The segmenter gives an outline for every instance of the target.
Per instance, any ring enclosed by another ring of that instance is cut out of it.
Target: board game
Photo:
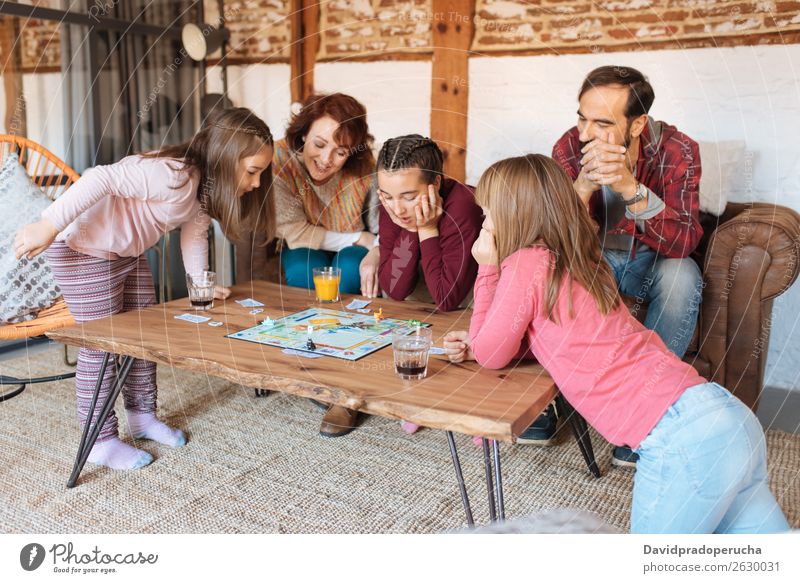
[[[377,318],[373,315],[340,311],[323,308],[310,308],[276,320],[266,320],[257,326],[228,335],[228,337],[272,346],[330,356],[342,359],[354,361],[392,344],[392,332],[396,329],[406,327],[409,333],[418,324],[403,320]],[[312,342],[309,346],[309,338]]]

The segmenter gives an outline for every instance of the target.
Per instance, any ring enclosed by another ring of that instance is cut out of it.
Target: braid
[[[426,176],[431,184],[436,176],[442,174],[443,162],[443,156],[437,144],[429,138],[415,134],[388,139],[381,149],[378,159],[378,169],[390,172],[410,168],[419,168]]]
[[[273,139],[272,134],[266,126],[262,128],[253,127],[245,125],[234,126],[219,122],[213,122],[212,125],[217,128],[232,132],[241,132],[256,136],[262,139],[266,144],[273,144]]]

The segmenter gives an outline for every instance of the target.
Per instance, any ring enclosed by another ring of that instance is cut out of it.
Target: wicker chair
[[[79,178],[79,174],[42,146],[25,138],[11,135],[0,135],[0,164],[4,162],[6,156],[16,152],[27,173],[52,201],[62,192]],[[43,335],[47,331],[71,325],[75,323],[63,299],[59,298],[54,305],[40,312],[35,319],[15,324],[0,325],[0,341],[27,339]],[[18,395],[30,384],[54,381],[74,377],[76,373],[67,373],[59,375],[25,379],[0,375],[0,391],[7,385],[15,387],[8,392],[0,393],[0,402]],[[65,362],[69,365],[75,364],[69,361],[65,346]]]

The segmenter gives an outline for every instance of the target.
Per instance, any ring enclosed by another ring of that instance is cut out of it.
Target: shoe
[[[555,411],[555,407],[551,404],[547,408],[517,439],[517,443],[545,446],[552,444],[557,431],[557,416]]]
[[[619,446],[614,448],[612,456],[612,465],[620,467],[628,467],[635,468],[639,458],[638,454],[634,453],[628,446]]]
[[[358,411],[349,409],[338,405],[332,405],[327,411],[323,417],[320,427],[320,435],[326,437],[338,437],[346,435],[354,429],[358,415]]]

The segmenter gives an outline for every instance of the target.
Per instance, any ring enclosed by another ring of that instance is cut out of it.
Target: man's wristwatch
[[[634,197],[629,200],[623,200],[625,206],[631,206],[640,202],[648,198],[648,191],[646,187],[641,183],[637,182],[636,190]]]

